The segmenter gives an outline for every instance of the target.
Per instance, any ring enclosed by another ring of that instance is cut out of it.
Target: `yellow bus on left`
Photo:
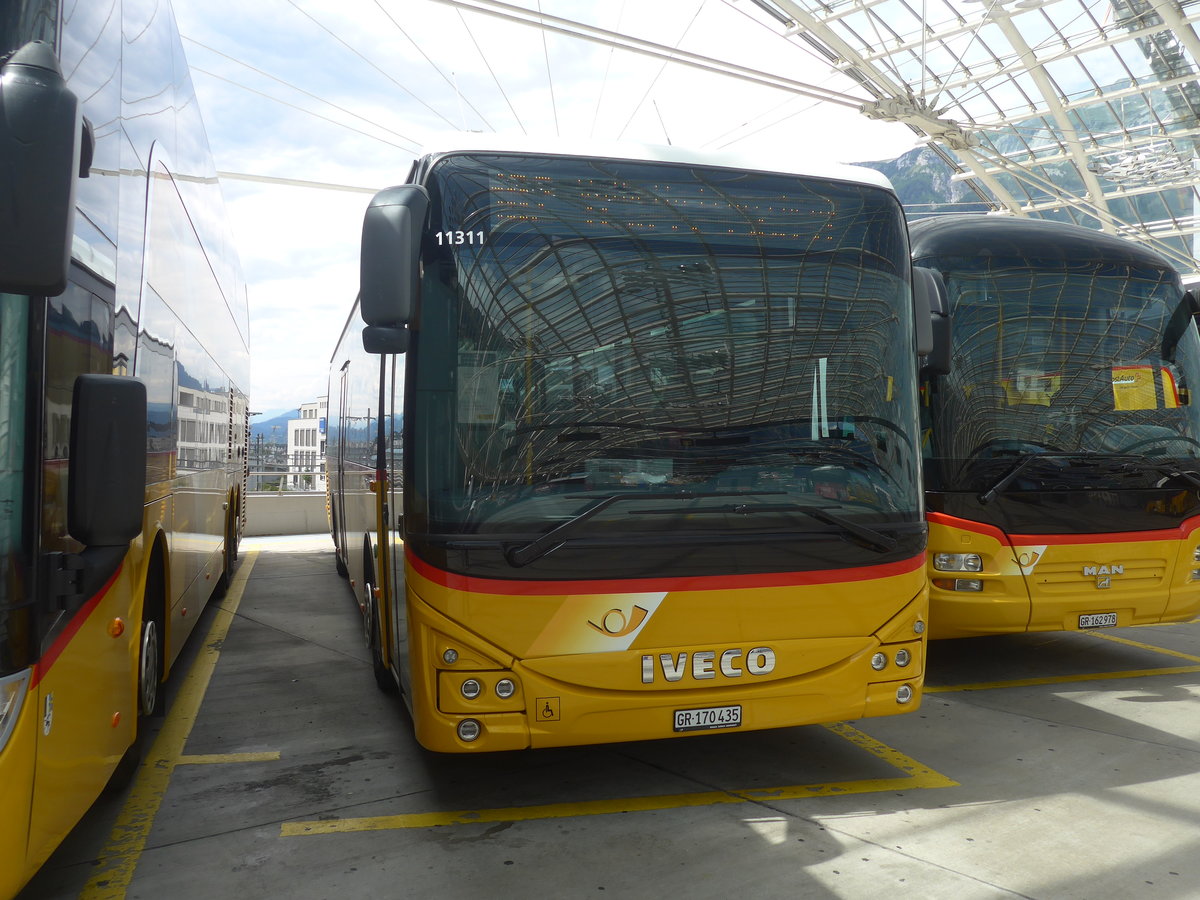
[[[137,767],[141,720],[163,712],[162,685],[205,604],[230,579],[242,528],[247,475],[249,350],[246,294],[214,168],[170,5],[156,0],[6,0],[0,12],[0,792],[0,899],[16,895],[113,779],[128,778]]]

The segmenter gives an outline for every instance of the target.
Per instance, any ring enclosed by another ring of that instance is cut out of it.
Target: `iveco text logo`
[[[674,656],[668,653],[658,654],[657,658],[652,655],[643,655],[641,659],[641,679],[644,684],[653,684],[659,670],[667,682],[680,682],[689,671],[694,680],[714,679],[718,673],[729,678],[737,678],[746,673],[759,676],[766,675],[773,671],[776,661],[775,651],[766,647],[757,647],[745,652],[739,648],[727,649],[720,653],[719,659],[715,650],[696,651],[690,654],[690,666],[688,652],[681,652]]]
[[[1099,566],[1084,566],[1082,571],[1084,576],[1098,576],[1119,575],[1124,574],[1124,569],[1123,565],[1101,565]]]

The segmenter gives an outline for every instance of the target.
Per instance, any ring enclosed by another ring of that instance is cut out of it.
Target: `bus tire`
[[[369,538],[364,540],[363,565],[364,592],[363,615],[364,634],[370,655],[373,673],[378,688],[385,694],[396,694],[398,691],[396,683],[383,658],[381,637],[382,633],[378,603],[375,593],[375,571],[374,556],[371,542]]]
[[[331,535],[334,546],[334,557],[336,573],[343,578],[348,577],[348,567],[343,556],[343,550],[339,537],[336,499],[331,505]]]
[[[231,494],[230,499],[226,509],[223,546],[222,569],[215,591],[217,596],[224,596],[228,591],[233,579],[238,549],[239,527],[239,518],[234,498]]]
[[[141,763],[147,742],[147,719],[165,716],[165,702],[162,686],[163,656],[158,612],[163,608],[165,583],[161,553],[156,546],[147,579],[142,608],[142,621],[140,626],[136,694],[136,712],[137,720],[135,737],[118,762],[105,788],[106,794],[122,790],[130,784]]]
[[[369,643],[373,673],[377,686],[381,692],[387,695],[398,695],[398,686],[390,671],[383,660],[380,637],[381,632],[377,604],[372,600],[370,613],[371,629],[371,635]]]

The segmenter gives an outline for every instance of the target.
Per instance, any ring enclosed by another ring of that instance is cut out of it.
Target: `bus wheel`
[[[227,511],[224,532],[224,544],[221,574],[217,583],[215,593],[219,596],[224,596],[228,591],[233,579],[235,564],[237,557],[238,531],[237,515],[231,502]]]
[[[336,500],[332,500],[330,507],[331,536],[334,544],[334,556],[336,573],[340,576],[344,577],[348,577],[348,568],[342,554],[341,542],[339,539],[337,505]]]
[[[378,687],[384,694],[393,695],[398,693],[398,687],[396,682],[383,659],[380,636],[381,632],[377,601],[374,598],[373,587],[367,584],[368,595],[367,608],[365,612],[365,628],[368,646],[370,653],[373,672]]]
[[[160,688],[159,672],[160,668],[160,648],[157,623],[153,619],[143,622],[140,645],[138,685],[139,712],[141,716],[155,716],[161,714]]]
[[[138,717],[135,737],[118,762],[105,788],[105,793],[114,793],[122,790],[130,784],[140,765],[148,739],[146,718],[163,716],[165,707],[161,690],[161,649],[158,624],[155,618],[151,617],[143,620],[140,634],[137,676],[137,709]],[[160,562],[152,565],[143,612],[144,617],[151,598],[156,595],[155,586],[160,586]]]

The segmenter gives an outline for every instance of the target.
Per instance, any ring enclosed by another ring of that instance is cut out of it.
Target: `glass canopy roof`
[[[926,138],[957,174],[997,211],[1070,221],[1154,245],[1188,278],[1200,277],[1196,256],[1196,234],[1200,226],[1195,149],[1200,119],[1200,41],[1193,27],[1200,17],[1200,0],[827,0],[749,0],[786,37],[820,54],[857,85],[849,92],[863,99],[862,111],[870,117],[904,123]]]

